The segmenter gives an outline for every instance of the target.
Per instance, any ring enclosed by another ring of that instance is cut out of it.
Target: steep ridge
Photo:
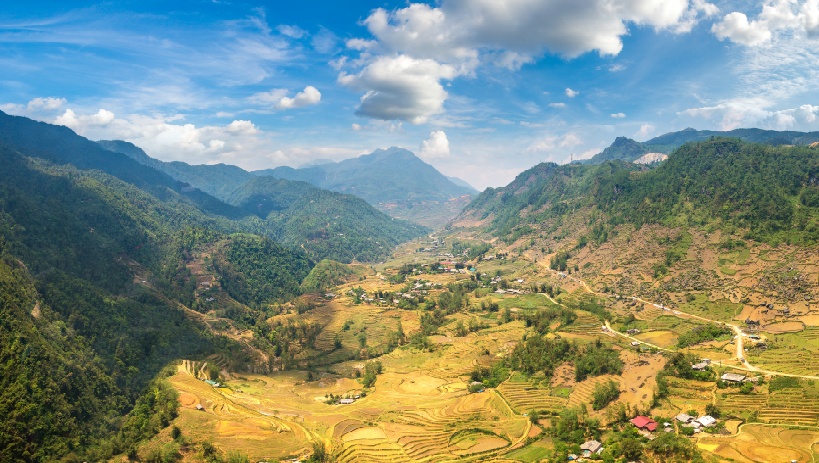
[[[301,247],[316,260],[327,258],[343,262],[360,261],[375,261],[385,258],[393,246],[425,233],[426,228],[395,219],[379,212],[362,199],[351,195],[323,190],[303,181],[294,181],[254,175],[237,167],[222,164],[193,166],[180,162],[163,162],[151,158],[135,145],[120,141],[102,141],[101,145],[122,153],[144,164],[153,166],[185,184],[212,194],[255,219],[245,219],[248,231],[269,236],[290,246]]]
[[[819,179],[819,159],[816,149],[805,147],[780,147],[742,142],[736,139],[712,139],[705,142],[684,145],[669,156],[668,160],[654,169],[613,161],[598,165],[569,165],[541,164],[521,173],[508,187],[487,190],[474,200],[455,223],[464,225],[488,220],[488,232],[509,242],[568,219],[581,209],[594,216],[588,238],[602,239],[605,232],[620,223],[631,223],[638,227],[648,223],[671,224],[679,226],[708,226],[737,231],[752,239],[770,242],[780,241],[810,243],[817,242]]]
[[[407,150],[393,147],[386,150],[377,150],[372,153],[336,163],[326,163],[299,168],[283,167],[253,172],[257,175],[293,180],[304,181],[321,188],[356,195],[391,216],[415,221],[428,226],[440,226],[459,212],[466,202],[476,191],[470,186],[457,184]]]
[[[686,143],[705,141],[713,137],[721,137],[736,138],[746,142],[761,143],[775,146],[788,145],[806,146],[819,141],[819,132],[776,131],[752,128],[748,129],[736,129],[729,131],[696,130],[691,127],[680,131],[668,133],[643,142],[638,142],[625,137],[617,137],[613,143],[602,152],[581,163],[598,164],[611,160],[622,160],[628,162],[634,162],[646,153],[652,152],[668,154]]]

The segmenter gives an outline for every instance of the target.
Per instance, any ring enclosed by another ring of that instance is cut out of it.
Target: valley
[[[755,461],[767,451],[790,455],[798,461],[813,461],[813,443],[819,443],[819,408],[811,410],[812,384],[819,369],[816,346],[803,346],[801,352],[782,342],[781,323],[810,323],[819,311],[812,298],[794,315],[769,317],[751,332],[744,321],[758,304],[746,302],[770,298],[772,294],[744,284],[768,272],[772,261],[778,263],[799,249],[767,249],[746,257],[746,268],[726,277],[735,283],[718,282],[723,291],[694,291],[690,302],[682,294],[668,294],[662,303],[641,297],[593,290],[607,286],[610,275],[597,276],[592,271],[599,261],[572,275],[549,268],[547,259],[525,254],[488,261],[465,261],[465,268],[477,268],[474,272],[417,274],[414,281],[430,283],[429,298],[448,292],[445,285],[474,280],[476,273],[501,274],[502,280],[471,292],[465,311],[448,316],[424,350],[408,344],[376,358],[384,367],[373,388],[364,388],[355,371],[363,371],[370,344],[379,351],[390,331],[377,331],[388,319],[398,320],[409,337],[421,325],[417,311],[354,300],[353,288],[362,288],[365,295],[396,291],[398,284],[385,281],[407,263],[419,268],[450,258],[417,251],[411,242],[390,261],[364,273],[361,280],[334,288],[337,299],[318,302],[310,317],[326,328],[318,338],[337,337],[341,328],[343,346],[358,342],[356,337],[344,336],[343,325],[349,324],[349,331],[367,334],[367,348],[359,351],[365,358],[320,366],[322,361],[307,369],[260,376],[225,371],[227,379],[220,388],[209,388],[182,369],[170,380],[185,399],[180,417],[180,429],[208,429],[190,432],[195,440],[210,437],[219,447],[249,451],[250,459],[297,457],[312,452],[308,445],[293,449],[288,436],[307,435],[326,446],[341,461],[537,461],[552,455],[556,444],[549,431],[566,407],[590,406],[596,385],[612,379],[620,386],[619,399],[590,415],[616,430],[619,410],[647,410],[672,422],[679,412],[722,413],[720,431],[699,434],[694,443],[717,461]],[[577,315],[571,323],[554,325],[552,335],[582,343],[600,342],[614,349],[625,366],[620,374],[596,376],[576,382],[572,364],[561,364],[551,377],[506,369],[499,385],[470,393],[471,372],[503,362],[527,332],[526,315],[559,305]],[[709,358],[714,372],[711,381],[666,376],[668,393],[657,399],[657,377],[672,354],[679,352],[691,359]],[[713,381],[726,372],[762,378],[749,394]],[[678,340],[703,326],[728,327],[731,332],[681,348]],[[695,235],[688,252],[715,252],[717,261],[732,254],[719,251],[720,236]],[[287,435],[272,434],[267,422],[242,419],[249,414],[281,419],[302,430],[276,431]],[[800,265],[802,278],[817,280],[819,273],[815,260]],[[796,372],[784,362],[765,363],[781,355],[796,356],[800,369]],[[788,388],[773,391],[772,378],[796,378]],[[359,398],[348,404],[326,404],[328,395]],[[209,406],[228,412],[196,411],[195,406],[202,402],[204,388]],[[239,438],[227,423],[238,421],[248,427]],[[471,323],[484,326],[466,335],[458,329]],[[679,278],[689,270],[684,262],[668,278]],[[545,284],[558,289],[555,298],[537,288]],[[797,336],[811,338],[811,328],[805,325]],[[515,251],[511,248],[492,248],[497,255]],[[541,417],[533,423],[527,416],[535,410]],[[269,439],[276,448],[252,443]],[[645,249],[633,249],[634,254],[651,254]],[[498,311],[480,309],[498,303]],[[492,290],[504,284],[512,291]],[[755,446],[743,445],[750,435]],[[581,308],[594,302],[593,312]],[[376,326],[366,316],[381,320]]]

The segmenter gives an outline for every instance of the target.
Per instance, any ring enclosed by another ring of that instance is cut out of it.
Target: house
[[[339,404],[351,404],[355,402],[355,399],[347,398],[343,399],[341,399],[339,400]]]
[[[583,456],[587,458],[594,454],[600,454],[603,450],[603,444],[595,440],[590,440],[592,441],[587,441],[583,443],[580,447]]]
[[[658,425],[658,423],[650,418],[645,416],[637,416],[629,421],[639,429],[644,430],[651,432],[655,431]]]
[[[715,425],[717,421],[715,418],[709,415],[699,417],[696,421],[703,427],[710,427]]]
[[[700,363],[690,365],[693,370],[699,371],[702,371],[706,369],[710,365],[704,362],[700,362]]]
[[[721,380],[728,382],[732,382],[737,383],[741,382],[747,377],[744,375],[732,373],[726,373],[721,376]]]
[[[203,407],[200,402],[200,404],[197,404],[195,408],[200,411],[204,411],[204,407]]]
[[[640,344],[640,342],[638,341],[632,341],[631,344],[633,346],[639,346]]]
[[[674,418],[678,421],[682,423],[689,423],[695,419],[691,416],[685,413],[680,413]]]
[[[627,334],[632,336],[640,333],[640,330],[635,328],[633,328],[626,331]]]

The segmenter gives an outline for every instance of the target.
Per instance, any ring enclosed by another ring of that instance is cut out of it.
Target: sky
[[[0,111],[66,126],[93,140],[118,139],[133,142],[154,158],[200,164],[228,163],[252,170],[288,165],[296,167],[318,159],[341,160],[392,146],[407,148],[445,174],[462,178],[479,189],[504,186],[523,170],[545,161],[563,163],[595,155],[621,135],[640,141],[685,128],[728,130],[741,127],[809,131],[819,131],[819,0],[561,0],[317,1],[163,0],[2,2],[0,15]]]

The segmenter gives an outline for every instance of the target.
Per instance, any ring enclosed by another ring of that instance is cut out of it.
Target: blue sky
[[[135,143],[155,158],[199,164],[225,162],[252,170],[284,165],[298,166],[318,158],[339,160],[391,146],[407,147],[446,174],[461,177],[479,188],[505,185],[521,171],[541,161],[565,162],[594,155],[620,135],[642,140],[687,127],[716,130],[743,127],[819,131],[819,0],[712,1],[698,0],[446,0],[424,3],[397,1],[331,1],[271,2],[218,0],[138,1],[58,1],[4,2],[0,16],[0,110],[66,126],[91,139],[123,139]]]

